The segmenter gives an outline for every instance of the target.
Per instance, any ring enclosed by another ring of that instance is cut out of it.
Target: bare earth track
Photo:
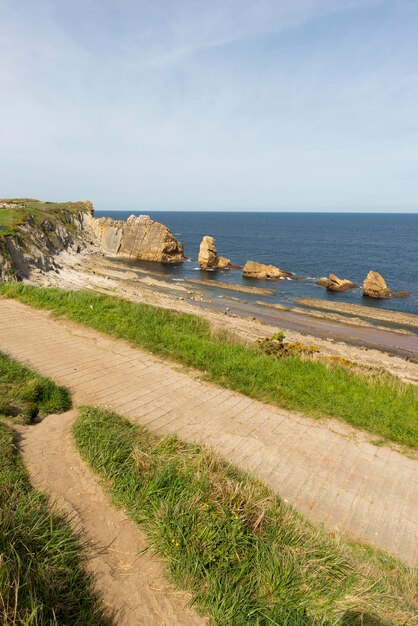
[[[84,403],[105,405],[158,433],[176,433],[185,440],[206,442],[228,459],[253,472],[314,522],[323,523],[326,528],[386,550],[410,564],[418,564],[418,462],[391,449],[372,445],[369,437],[337,421],[318,421],[268,406],[241,395],[202,381],[144,351],[67,321],[53,319],[47,312],[32,309],[20,303],[2,299],[0,303],[0,349],[72,389],[76,404]],[[58,454],[49,471],[64,472],[65,457]],[[82,501],[84,488],[76,495]],[[42,425],[47,432],[49,420]]]
[[[88,562],[88,569],[93,573],[98,590],[118,626],[172,626],[196,626],[207,623],[186,606],[190,598],[171,589],[164,578],[163,566],[154,555],[148,552],[140,554],[147,546],[145,535],[122,511],[114,508],[98,481],[81,459],[73,444],[70,430],[71,424],[76,417],[76,411],[71,411],[63,415],[51,415],[37,425],[16,427],[19,432],[19,446],[33,486],[49,493],[59,509],[66,511],[83,537],[91,547],[91,555]]]

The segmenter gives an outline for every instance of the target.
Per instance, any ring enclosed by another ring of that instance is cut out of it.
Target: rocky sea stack
[[[389,289],[384,279],[378,272],[370,271],[367,276],[363,282],[363,295],[373,298],[385,299],[393,297],[394,293]]]
[[[218,253],[215,244],[215,239],[210,236],[204,236],[200,245],[198,260],[199,267],[203,270],[215,270],[228,268],[230,264],[230,259],[218,255]]]

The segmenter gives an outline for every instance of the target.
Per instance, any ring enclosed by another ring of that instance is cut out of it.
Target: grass
[[[18,226],[24,223],[28,216],[31,214],[38,223],[44,220],[49,220],[53,222],[57,220],[62,221],[65,217],[65,210],[74,213],[81,211],[86,210],[86,206],[84,202],[73,202],[55,203],[23,198],[24,199],[0,199],[0,238],[4,236],[16,234]],[[6,204],[8,206],[1,206],[2,204]]]
[[[56,385],[53,381],[38,374],[11,359],[6,355],[0,352],[0,417],[7,417],[18,423],[29,423],[39,417],[43,417],[49,414],[68,410],[71,406],[71,397],[69,391],[64,387]]]
[[[15,445],[13,431],[0,419],[0,625],[19,624],[26,626],[78,625],[94,626],[107,624],[101,605],[94,593],[91,579],[84,569],[86,554],[84,546],[72,531],[68,521],[50,511],[46,496],[33,489]],[[51,411],[63,411],[70,407],[71,399],[68,391],[22,366],[0,353],[0,413],[27,421],[33,418],[33,409],[43,415]]]
[[[258,481],[222,460],[203,447],[182,442],[173,436],[159,438],[113,413],[90,407],[83,407],[73,429],[76,443],[83,457],[104,481],[116,504],[124,508],[135,522],[142,525],[150,540],[150,544],[165,560],[172,580],[178,588],[191,592],[195,604],[215,625],[302,626],[381,626],[415,624],[418,611],[416,595],[417,573],[388,556],[366,547],[347,543],[313,526]]]
[[[332,416],[391,441],[416,449],[418,445],[418,389],[388,376],[364,376],[338,364],[332,365],[297,357],[275,359],[251,347],[239,345],[213,335],[208,323],[201,318],[107,296],[84,292],[67,291],[51,288],[39,288],[15,283],[0,285],[0,293],[7,297],[17,298],[28,305],[51,310],[72,320],[149,350],[161,356],[201,370],[207,379],[256,399],[291,410],[296,410],[315,417]]]
[[[0,622],[3,626],[17,624],[27,626],[62,625],[97,626],[107,624],[100,604],[93,591],[91,578],[84,571],[85,551],[78,538],[72,532],[68,522],[49,510],[46,496],[36,491],[30,486],[27,474],[13,444],[13,433],[5,424],[0,423]]]

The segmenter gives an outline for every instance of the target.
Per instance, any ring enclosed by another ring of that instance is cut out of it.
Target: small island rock
[[[272,265],[267,265],[254,261],[248,260],[243,269],[243,276],[248,278],[265,279],[274,279],[279,278],[292,277],[292,274],[279,268]]]
[[[363,282],[363,295],[374,298],[389,298],[393,297],[393,293],[388,287],[385,280],[378,272],[370,271],[367,276]]]
[[[228,268],[230,264],[230,260],[225,257],[219,256],[215,244],[215,239],[210,236],[204,236],[200,245],[198,258],[198,262],[200,269],[205,270],[211,269],[212,270],[223,269]]]
[[[354,289],[359,286],[347,279],[341,279],[334,274],[330,273],[329,278],[323,277],[317,280],[315,284],[326,287],[329,291],[343,292]]]

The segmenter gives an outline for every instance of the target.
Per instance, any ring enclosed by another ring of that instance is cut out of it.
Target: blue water
[[[172,279],[203,278],[275,288],[275,295],[268,300],[291,303],[300,296],[312,297],[418,313],[418,214],[283,213],[191,212],[148,212],[153,219],[166,225],[184,245],[185,253],[191,261],[175,267],[166,266],[161,270]],[[240,271],[200,272],[197,268],[197,257],[200,241],[204,235],[215,236],[218,254],[230,258],[232,262],[242,265],[249,259],[271,264],[308,278],[302,281],[251,281],[242,278]],[[331,272],[360,284],[370,269],[380,272],[394,291],[411,291],[412,297],[378,301],[362,297],[361,290],[343,293],[331,293],[315,284],[312,279],[327,275]],[[106,216],[115,219],[125,219],[133,212],[109,211],[96,211],[96,217]]]

